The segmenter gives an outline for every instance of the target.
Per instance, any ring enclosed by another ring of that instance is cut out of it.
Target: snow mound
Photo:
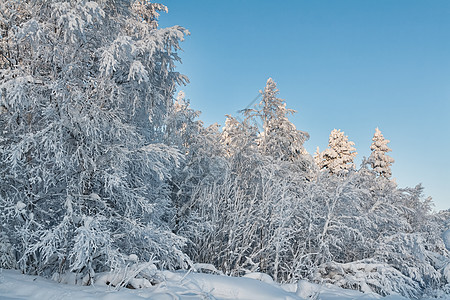
[[[264,273],[256,272],[252,273],[250,273],[243,276],[243,277],[248,278],[256,279],[257,280],[270,284],[274,284],[274,282],[271,276]]]
[[[384,298],[375,294],[366,294],[352,290],[345,290],[336,286],[315,284],[305,281],[301,281],[296,284],[280,285],[274,282],[268,283],[258,280],[258,278],[265,280],[269,278],[258,273],[249,276],[257,279],[243,277],[231,277],[220,275],[204,274],[185,272],[174,272],[164,271],[160,273],[165,277],[165,281],[147,288],[137,289],[131,289],[123,288],[119,290],[109,286],[87,286],[58,283],[54,281],[37,276],[23,275],[17,270],[0,270],[0,300],[14,300],[27,299],[31,300],[52,299],[70,300],[68,299],[91,300],[139,300],[143,299],[164,300],[192,300],[196,299],[225,300],[298,300],[314,299],[329,300],[345,300],[356,299],[373,300],[377,299],[402,300],[407,299],[400,296],[389,296]]]

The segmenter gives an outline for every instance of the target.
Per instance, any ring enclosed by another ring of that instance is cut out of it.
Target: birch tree
[[[24,272],[50,275],[55,272],[71,271],[92,276],[99,271],[110,270],[120,265],[129,254],[136,253],[143,260],[158,259],[161,265],[169,268],[182,267],[187,258],[181,250],[185,241],[171,232],[168,223],[172,215],[167,180],[182,157],[177,149],[162,144],[165,114],[171,106],[174,89],[188,80],[174,70],[179,44],[187,33],[183,27],[157,28],[158,11],[166,11],[166,7],[142,1],[5,1],[1,2],[0,23],[0,122],[3,126],[0,143],[1,154],[0,223],[6,225],[0,229],[8,235],[20,267]]]

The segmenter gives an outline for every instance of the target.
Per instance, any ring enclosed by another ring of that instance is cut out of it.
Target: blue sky
[[[379,127],[386,138],[390,140],[391,155],[396,161],[392,167],[393,175],[400,187],[411,186],[422,183],[425,188],[425,195],[433,197],[437,210],[450,208],[450,157],[450,0],[419,1],[405,0],[276,1],[260,1],[163,0],[170,13],[161,15],[160,26],[182,25],[192,33],[182,44],[184,52],[180,53],[183,61],[178,70],[190,78],[190,84],[183,88],[193,108],[202,112],[200,119],[208,125],[216,122],[223,125],[226,114],[236,115],[237,111],[247,106],[264,86],[269,76],[277,82],[281,98],[285,99],[288,107],[298,111],[290,119],[299,129],[309,132],[312,138],[304,145],[311,154],[318,145],[322,151],[327,147],[329,133],[335,128],[343,130],[355,144],[359,154],[355,162],[359,165],[363,156],[370,155],[370,144],[375,128]]]

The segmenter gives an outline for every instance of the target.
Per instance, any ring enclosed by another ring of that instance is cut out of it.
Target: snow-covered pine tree
[[[390,167],[394,162],[394,159],[385,153],[392,151],[387,145],[390,141],[384,138],[383,134],[381,132],[377,127],[373,136],[372,141],[373,141],[370,148],[372,152],[368,159],[368,164],[369,162],[372,168],[378,175],[386,178],[390,178],[392,174]]]
[[[313,157],[314,159],[314,161],[319,169],[319,170],[322,169],[323,166],[322,165],[323,160],[322,153],[320,151],[319,147],[317,147]]]
[[[1,151],[0,222],[14,249],[20,267],[24,272],[50,275],[55,272],[73,271],[92,276],[95,272],[112,269],[120,265],[128,254],[137,253],[143,261],[157,258],[161,266],[169,268],[180,267],[185,257],[181,250],[185,241],[171,232],[168,224],[173,212],[170,206],[170,191],[166,180],[181,158],[180,151],[162,144],[165,115],[171,105],[175,86],[187,80],[174,70],[179,43],[187,32],[181,27],[157,28],[157,10],[167,10],[162,6],[143,1],[83,1],[24,1],[6,0],[1,2],[0,25],[0,123],[2,127],[0,146]]]
[[[329,172],[333,174],[337,174],[343,171],[347,171],[355,167],[353,162],[354,158],[357,154],[356,149],[352,146],[356,145],[352,141],[348,141],[348,136],[345,136],[343,131],[335,129],[331,131],[329,138],[328,148],[321,153],[319,157],[321,156],[322,160],[319,159],[319,166],[322,168],[326,168]]]
[[[303,131],[297,130],[294,124],[288,120],[289,114],[295,113],[295,110],[286,108],[286,104],[284,100],[277,97],[279,92],[275,82],[269,78],[263,91],[260,91],[262,98],[261,102],[257,105],[256,109],[246,111],[247,116],[261,118],[263,129],[257,141],[261,152],[265,155],[269,155],[277,159],[288,161],[294,161],[308,154],[303,145],[305,141],[309,139],[309,134]]]

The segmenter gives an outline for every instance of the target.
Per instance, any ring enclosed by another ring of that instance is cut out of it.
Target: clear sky
[[[190,78],[190,84],[183,88],[193,108],[202,112],[200,119],[208,125],[216,122],[223,125],[226,114],[237,115],[237,111],[247,106],[264,86],[269,76],[277,82],[281,98],[285,99],[288,107],[298,111],[290,119],[299,129],[309,132],[312,138],[304,145],[312,155],[318,145],[323,151],[327,146],[329,133],[335,128],[343,130],[356,145],[358,156],[355,162],[360,165],[362,157],[370,155],[370,146],[375,128],[379,127],[393,150],[390,154],[396,161],[392,167],[393,175],[400,187],[423,184],[426,196],[433,196],[436,210],[450,209],[450,0],[421,1],[399,0],[266,1],[161,0],[169,9],[169,14],[160,15],[160,26],[182,25],[192,33],[182,44],[184,52],[180,53],[183,61],[178,70]]]

